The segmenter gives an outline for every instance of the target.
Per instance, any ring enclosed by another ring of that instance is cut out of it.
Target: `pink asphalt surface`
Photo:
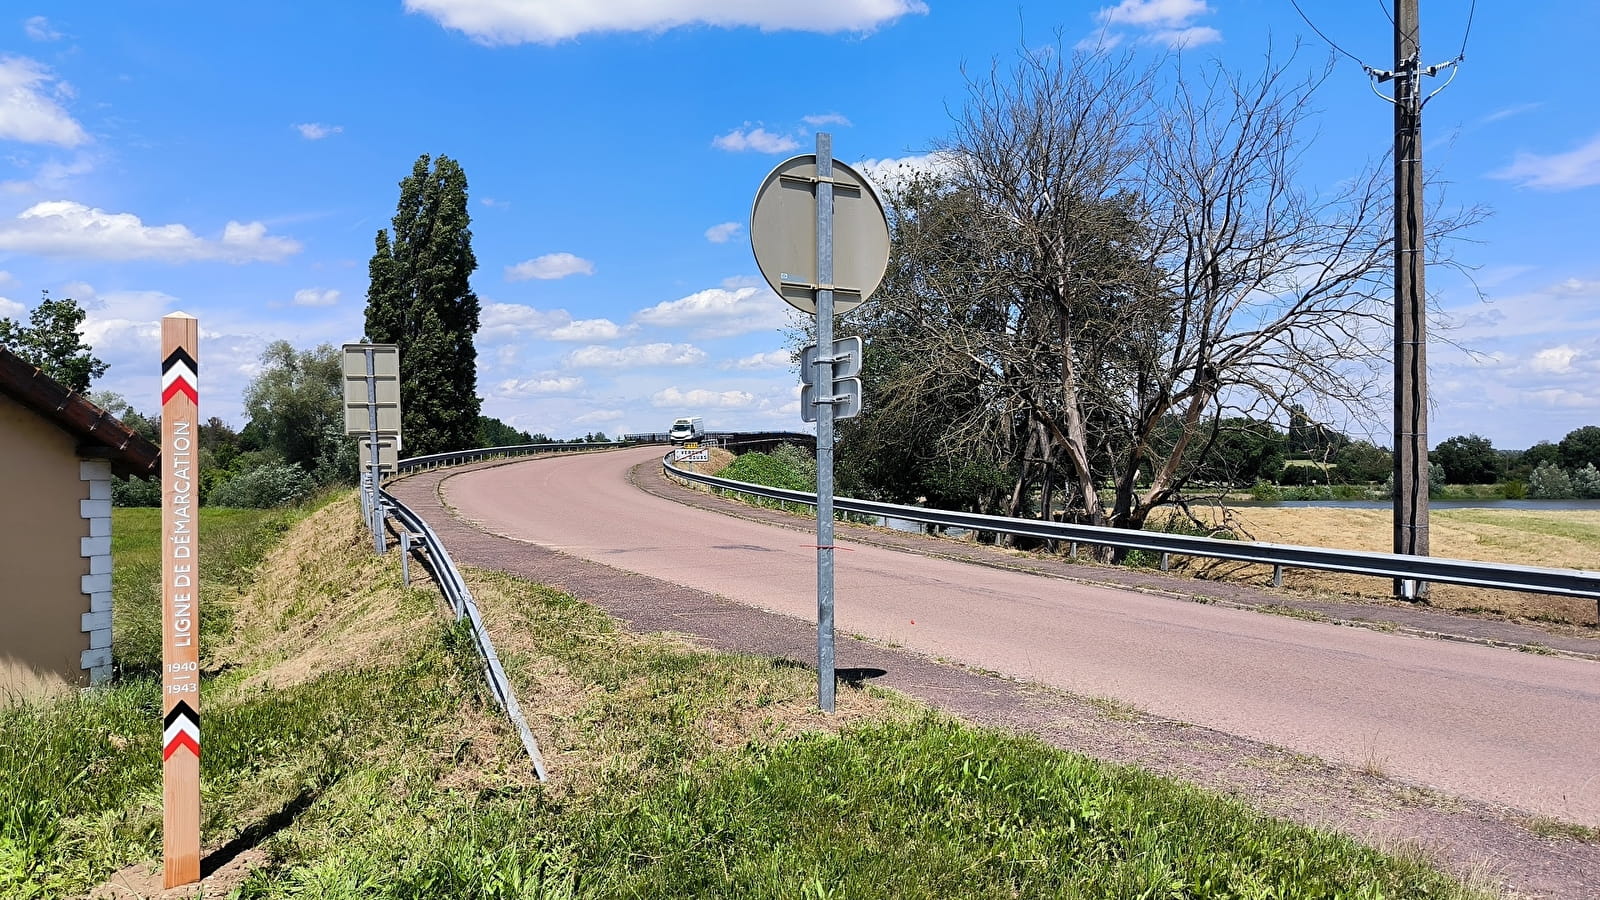
[[[837,629],[1086,696],[1112,698],[1153,713],[1348,764],[1375,766],[1388,774],[1444,791],[1591,826],[1600,826],[1600,664],[1265,615],[937,559],[841,541],[837,559]],[[814,535],[686,507],[642,492],[626,481],[629,468],[662,452],[657,448],[544,459],[462,473],[443,482],[444,498],[464,517],[491,531],[814,622],[816,599]]]

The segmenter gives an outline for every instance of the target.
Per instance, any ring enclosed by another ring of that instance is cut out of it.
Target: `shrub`
[[[1572,471],[1571,480],[1574,494],[1580,498],[1589,499],[1600,498],[1600,472],[1593,463],[1588,463],[1582,468]]]
[[[297,503],[309,497],[317,487],[315,479],[297,465],[285,463],[266,463],[235,476],[213,488],[206,500],[208,505],[244,508],[269,508]]]
[[[1528,496],[1537,499],[1571,499],[1574,495],[1574,486],[1571,478],[1565,470],[1545,460],[1531,473],[1528,484]]]
[[[158,478],[147,479],[134,477],[123,479],[114,479],[112,483],[112,498],[113,506],[122,507],[156,507],[160,505],[161,497],[161,486]]]

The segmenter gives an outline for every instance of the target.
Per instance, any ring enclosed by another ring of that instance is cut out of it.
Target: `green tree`
[[[326,343],[312,350],[297,351],[285,340],[272,342],[261,354],[262,371],[244,390],[244,407],[267,449],[274,452],[282,462],[297,465],[305,472],[316,473],[319,481],[344,480],[334,477],[340,457],[349,457],[353,466],[354,453],[343,433],[342,359],[340,350]],[[334,466],[335,471],[318,471]]]
[[[497,418],[480,415],[478,419],[476,445],[482,448],[511,446],[534,443],[531,436],[525,431],[520,431]]]
[[[1382,482],[1391,477],[1393,469],[1393,456],[1387,449],[1378,447],[1367,441],[1361,440],[1352,442],[1339,450],[1335,457],[1335,478],[1342,483],[1357,484]]]
[[[48,376],[80,394],[87,392],[92,381],[105,373],[109,365],[92,355],[92,347],[82,341],[82,325],[87,313],[71,298],[51,299],[47,291],[43,291],[40,302],[30,313],[30,324],[25,326],[8,318],[0,317],[0,345],[9,348],[13,353],[37,366]]]
[[[433,162],[426,153],[418,158],[411,175],[400,182],[400,196],[391,231],[379,230],[370,264],[366,330],[368,341],[399,345],[404,443],[408,454],[422,455],[471,448],[477,443],[481,401],[476,392],[476,353],[473,338],[479,326],[480,304],[468,281],[477,264],[472,249],[466,178],[459,164],[443,155]]]
[[[1600,426],[1589,425],[1581,427],[1568,433],[1559,444],[1560,464],[1568,469],[1578,469],[1590,463],[1600,467]]]
[[[1454,436],[1440,443],[1432,452],[1431,459],[1444,468],[1447,480],[1457,484],[1486,484],[1495,482],[1501,473],[1501,458],[1494,449],[1490,440],[1474,434],[1463,436]]]
[[[1249,485],[1259,481],[1275,481],[1283,470],[1286,436],[1278,431],[1269,423],[1245,417],[1231,417],[1214,421],[1215,430],[1214,437],[1197,451],[1199,463],[1194,476],[1199,480],[1218,484]]]

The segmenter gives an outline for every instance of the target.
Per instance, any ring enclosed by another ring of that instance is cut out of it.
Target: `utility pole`
[[[1427,421],[1426,314],[1421,117],[1424,100],[1420,80],[1423,74],[1433,74],[1438,68],[1421,66],[1418,0],[1396,0],[1394,18],[1395,71],[1377,74],[1380,81],[1387,75],[1395,80],[1394,117],[1395,281],[1394,350],[1394,464],[1393,549],[1396,554],[1429,556],[1429,496]],[[1411,579],[1394,579],[1395,597],[1426,602],[1427,583]]]

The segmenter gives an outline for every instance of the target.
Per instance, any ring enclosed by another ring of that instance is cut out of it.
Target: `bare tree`
[[[874,343],[910,365],[892,366],[869,398],[878,411],[905,410],[953,384],[962,402],[945,405],[936,445],[945,453],[992,459],[1010,481],[1005,497],[991,495],[979,504],[1020,511],[1033,487],[1060,474],[1076,519],[1138,529],[1155,508],[1178,497],[1225,422],[1276,417],[1293,401],[1362,414],[1381,395],[1389,254],[1387,167],[1377,159],[1328,190],[1306,186],[1298,168],[1313,118],[1312,97],[1327,71],[1296,78],[1294,61],[1267,58],[1259,75],[1243,76],[1210,62],[1192,70],[1177,56],[1141,68],[1132,56],[1068,53],[1058,49],[1023,53],[1015,66],[969,82],[969,99],[940,150],[950,171],[896,193],[895,259],[879,303],[860,307],[855,323]],[[1443,232],[1460,227],[1469,217],[1435,219]]]

